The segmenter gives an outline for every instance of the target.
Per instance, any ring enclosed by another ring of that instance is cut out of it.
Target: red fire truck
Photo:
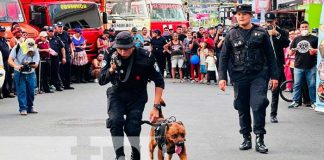
[[[87,45],[86,49],[90,61],[97,53],[96,41],[100,33],[103,29],[103,25],[99,10],[97,4],[93,2],[74,1],[72,0],[69,1],[65,0],[21,0],[28,22],[32,25],[39,30],[45,26],[51,26],[58,22],[64,22],[65,27],[69,28],[69,33],[74,33],[73,29],[78,28],[82,28],[83,32],[83,36],[87,39]]]
[[[12,38],[12,35],[10,31],[11,29],[11,23],[14,22],[18,22],[21,27],[23,31],[27,32],[27,36],[31,38],[34,38],[38,36],[38,31],[28,24],[27,22],[19,0],[1,0],[0,3],[0,24],[6,27],[6,36],[8,39]]]

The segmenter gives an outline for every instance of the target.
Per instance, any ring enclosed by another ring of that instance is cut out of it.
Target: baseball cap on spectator
[[[276,18],[275,14],[273,13],[266,13],[265,16],[265,20],[268,22],[274,21]]]
[[[135,27],[134,26],[131,30],[131,32],[138,32],[138,29]]]
[[[208,30],[204,30],[203,33],[205,34],[209,34],[209,31]]]
[[[0,25],[0,32],[5,32],[6,30],[6,28],[4,26]]]
[[[161,35],[161,31],[158,29],[154,30],[153,32],[159,35]]]
[[[54,30],[54,27],[50,26],[49,28],[48,26],[48,31],[51,32],[55,31]]]
[[[63,23],[62,22],[58,22],[57,25],[59,27],[63,27]]]
[[[39,35],[41,37],[47,37],[48,35],[46,31],[41,31]]]
[[[22,30],[20,27],[15,27],[12,32],[12,34],[15,34],[23,31]]]
[[[112,27],[107,30],[110,32],[114,32],[115,31],[113,27]]]
[[[115,40],[115,45],[114,43],[113,48],[121,48],[126,49],[134,47],[135,45],[134,39],[132,35],[127,31],[123,31],[119,33],[118,33]]]
[[[34,52],[36,48],[35,41],[35,40],[31,38],[27,38],[25,41],[26,45],[27,43],[27,48],[28,48],[27,52],[31,52],[30,51]]]
[[[82,33],[82,29],[80,28],[75,28],[75,30],[73,30],[77,33],[81,33],[80,34]]]

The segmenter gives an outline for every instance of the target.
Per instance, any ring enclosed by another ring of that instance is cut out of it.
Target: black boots
[[[140,156],[140,152],[137,148],[133,147],[132,146],[131,160],[141,160]]]
[[[268,148],[265,146],[264,141],[264,135],[262,134],[257,134],[256,137],[256,141],[255,150],[260,153],[266,153],[268,152]],[[244,134],[243,137],[244,138],[243,142],[240,146],[239,149],[242,150],[247,150],[252,148],[252,146],[251,135],[249,134]]]
[[[240,145],[239,149],[242,150],[247,150],[252,148],[251,135],[249,134],[244,134],[243,136],[244,140],[242,144]]]
[[[262,134],[257,134],[256,137],[256,144],[255,148],[257,152],[262,153],[266,153],[268,152],[268,148],[265,146],[264,141],[264,135]]]

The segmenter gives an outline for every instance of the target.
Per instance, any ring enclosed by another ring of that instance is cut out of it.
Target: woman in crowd
[[[75,31],[75,33],[72,38],[72,44],[74,51],[74,53],[72,63],[74,65],[76,73],[76,83],[86,83],[86,81],[84,79],[85,70],[85,66],[88,62],[88,60],[87,55],[85,50],[86,46],[86,39],[82,36],[82,32],[81,28],[76,28]]]

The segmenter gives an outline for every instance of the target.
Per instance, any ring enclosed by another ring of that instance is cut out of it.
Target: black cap
[[[242,5],[238,5],[234,11],[232,13],[235,15],[237,12],[250,13],[252,14],[256,12],[252,11],[252,6],[247,4],[240,4]]]
[[[131,32],[138,32],[138,29],[135,27],[134,26],[131,30]]]
[[[273,21],[277,18],[276,17],[274,13],[266,13],[265,16],[265,20],[268,22]]]
[[[161,35],[161,31],[159,29],[155,29],[153,32],[159,35]]]
[[[63,27],[63,23],[62,22],[58,22],[57,25],[59,27]]]
[[[135,44],[134,39],[129,32],[125,31],[118,33],[115,40],[115,44],[112,46],[115,48],[121,48],[125,49],[132,48]]]
[[[48,26],[48,31],[54,31],[54,27],[50,26],[49,28]]]
[[[6,30],[6,28],[4,26],[0,25],[0,32],[5,32]]]
[[[107,30],[110,32],[114,32],[116,30],[112,27]]]

